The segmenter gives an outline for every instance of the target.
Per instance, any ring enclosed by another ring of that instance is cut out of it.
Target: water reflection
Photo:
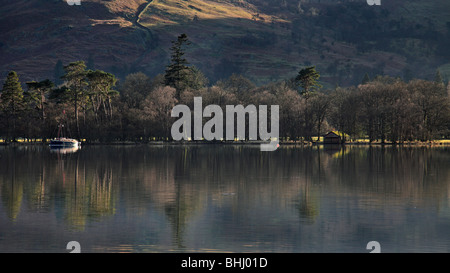
[[[367,241],[382,240],[383,248],[392,251],[417,249],[434,250],[429,244],[443,239],[449,241],[443,248],[448,249],[450,245],[450,236],[442,231],[450,224],[449,196],[450,169],[450,151],[448,147],[338,147],[284,147],[272,153],[261,153],[258,147],[205,145],[201,146],[86,146],[81,150],[69,153],[54,153],[45,147],[36,146],[0,148],[0,187],[1,191],[0,224],[0,251],[20,251],[43,235],[49,238],[43,245],[31,249],[36,251],[61,250],[57,243],[70,234],[84,240],[83,251],[120,251],[120,246],[126,246],[122,251],[290,251],[324,252],[337,251],[364,251]],[[435,235],[422,238],[422,230]],[[3,215],[7,216],[8,222],[2,221]]]
[[[50,147],[50,151],[54,153],[65,154],[70,153],[74,153],[81,149],[81,146],[77,146],[75,147]]]

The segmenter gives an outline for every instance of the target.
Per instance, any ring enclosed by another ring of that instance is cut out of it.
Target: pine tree
[[[118,95],[118,92],[111,89],[116,85],[117,79],[113,74],[98,70],[93,71],[89,70],[86,75],[89,85],[88,92],[89,90],[90,101],[92,104],[92,109],[94,113],[96,121],[99,122],[102,115],[108,119],[112,119],[112,108],[111,101],[112,97]]]
[[[171,63],[167,67],[165,74],[165,84],[172,87],[176,89],[176,98],[179,99],[181,91],[184,87],[184,82],[185,82],[189,72],[188,62],[184,57],[185,54],[184,49],[185,46],[190,44],[190,43],[186,34],[181,34],[176,41],[172,41],[171,54]]]
[[[54,86],[54,83],[48,79],[38,82],[34,81],[28,82],[26,84],[29,90],[25,93],[30,104],[35,104],[36,109],[39,110],[40,114],[40,118],[43,122],[44,121],[46,117],[45,108],[46,99],[46,95],[50,93],[50,92]]]
[[[66,81],[65,83],[66,87],[65,92],[66,99],[73,104],[77,133],[77,137],[80,138],[79,111],[80,107],[81,107],[87,103],[88,96],[86,88],[87,84],[88,85],[86,77],[87,77],[86,65],[85,65],[84,61],[76,61],[78,62],[73,62],[66,66],[63,67],[66,73],[62,78]]]
[[[315,66],[310,66],[299,71],[298,75],[295,79],[296,85],[301,87],[303,89],[299,92],[306,98],[317,89],[319,89],[323,86],[317,82],[320,77],[320,74],[316,71]]]
[[[7,118],[7,125],[8,129],[11,129],[12,139],[15,140],[17,136],[16,135],[17,122],[20,113],[24,107],[24,101],[23,90],[20,83],[18,75],[15,71],[11,71],[7,76],[2,90],[1,97],[1,103],[2,109],[5,114]]]
[[[436,71],[436,72],[434,80],[435,83],[442,84],[443,86],[444,82],[442,76],[438,68]]]
[[[370,82],[370,78],[368,74],[366,72],[362,80],[361,84],[365,84],[369,82]]]

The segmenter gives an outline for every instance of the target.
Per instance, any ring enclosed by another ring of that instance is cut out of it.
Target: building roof
[[[327,137],[332,138],[343,137],[347,138],[351,137],[347,134],[346,133],[335,130],[334,131],[330,131],[327,133],[323,135],[323,137]]]
[[[338,135],[339,134],[333,131],[331,131],[329,132],[322,137],[327,138],[340,138],[340,136]]]

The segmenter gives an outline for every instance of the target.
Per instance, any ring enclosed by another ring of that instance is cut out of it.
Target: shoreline
[[[267,141],[151,141],[147,142],[131,141],[115,141],[111,142],[82,142],[80,146],[93,146],[97,145],[112,146],[116,145],[119,146],[132,146],[145,145],[154,146],[161,145],[168,146],[213,145],[260,145],[270,143]],[[364,142],[360,141],[331,144],[319,142],[284,141],[279,142],[280,146],[297,146],[301,147],[316,146],[330,147],[349,146],[397,146],[402,147],[413,146],[417,147],[424,146],[450,146],[450,140],[435,140],[426,142],[416,141],[399,143],[385,142]],[[32,146],[41,145],[48,146],[49,142],[35,141],[19,141],[10,143],[0,142],[0,147],[15,146]]]

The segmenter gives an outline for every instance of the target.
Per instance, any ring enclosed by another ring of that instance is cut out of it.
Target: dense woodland
[[[286,140],[309,140],[330,130],[339,130],[347,140],[365,138],[371,141],[388,142],[423,141],[450,138],[450,83],[444,83],[437,70],[435,81],[414,79],[407,81],[382,75],[370,80],[367,73],[358,86],[337,87],[332,90],[324,90],[320,84],[320,74],[313,65],[300,70],[297,77],[261,86],[238,74],[211,84],[200,70],[190,65],[184,56],[184,49],[190,44],[184,33],[173,42],[171,60],[164,73],[151,78],[141,72],[129,74],[121,83],[113,74],[99,70],[87,69],[84,61],[72,62],[62,67],[64,71],[60,83],[47,80],[22,83],[16,72],[11,71],[5,80],[0,97],[0,138],[7,143],[23,139],[29,140],[54,138],[61,123],[66,136],[84,140],[88,142],[101,142],[170,140],[170,129],[175,119],[169,115],[176,104],[186,104],[193,110],[193,97],[202,96],[203,105],[216,104],[225,109],[225,105],[280,105],[280,137]]]

